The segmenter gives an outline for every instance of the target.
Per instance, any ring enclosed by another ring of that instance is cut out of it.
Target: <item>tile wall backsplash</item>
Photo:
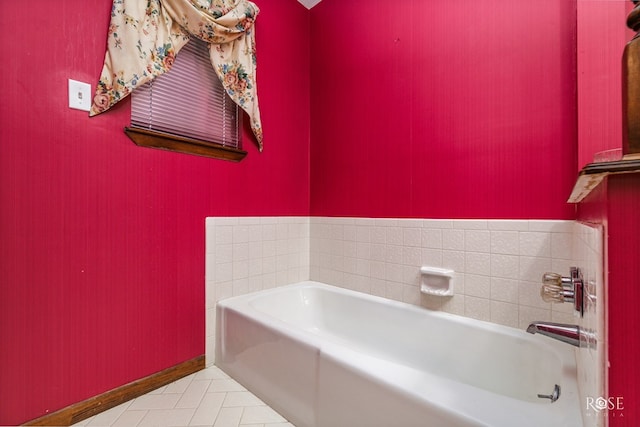
[[[218,217],[206,219],[206,253],[207,365],[212,364],[215,344],[215,304],[219,299],[306,280],[314,280],[433,309],[500,324],[524,330],[533,320],[577,324],[597,334],[600,344],[604,331],[604,311],[602,305],[588,308],[584,319],[575,318],[571,304],[552,304],[543,302],[540,296],[541,275],[549,270],[567,276],[572,265],[583,268],[586,281],[596,296],[603,295],[603,247],[602,230],[570,221],[520,220],[458,220],[301,217]],[[582,399],[604,395],[604,345],[599,345],[597,350],[577,349]],[[423,265],[455,269],[455,289],[452,297],[429,296],[420,293],[420,269]],[[602,415],[585,413],[585,426],[602,426]]]
[[[215,304],[220,299],[307,280],[309,280],[310,232],[309,217],[208,217],[206,221],[206,254],[205,277],[206,309],[206,365],[213,364],[215,337]]]
[[[542,274],[548,270],[568,275],[573,257],[573,221],[440,220],[332,218],[311,218],[311,279],[434,309],[522,329],[535,320],[575,323],[569,304],[553,305],[543,302],[539,293]],[[453,297],[426,296],[420,293],[420,269],[423,265],[455,269],[455,288]]]

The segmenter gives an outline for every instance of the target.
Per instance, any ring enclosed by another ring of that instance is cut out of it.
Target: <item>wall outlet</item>
[[[91,105],[91,86],[90,84],[69,79],[68,81],[69,107],[85,111],[90,111]]]

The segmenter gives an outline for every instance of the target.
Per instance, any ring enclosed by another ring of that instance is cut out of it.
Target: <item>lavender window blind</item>
[[[226,94],[210,62],[208,44],[194,37],[179,52],[170,71],[133,91],[131,95],[131,123],[132,127],[201,140],[235,148],[241,148],[238,107]]]

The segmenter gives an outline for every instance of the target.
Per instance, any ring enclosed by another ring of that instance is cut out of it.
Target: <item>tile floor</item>
[[[92,417],[73,426],[108,426],[143,427],[147,426],[168,427],[173,426],[246,427],[295,427],[259,399],[216,367],[212,366]]]

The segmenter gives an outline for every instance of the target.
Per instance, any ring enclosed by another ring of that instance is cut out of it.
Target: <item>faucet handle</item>
[[[550,303],[559,303],[566,302],[573,303],[576,312],[582,316],[584,311],[583,291],[584,283],[581,270],[577,267],[571,267],[571,277],[564,277],[556,273],[547,272],[542,275],[542,286],[540,292],[543,301]]]
[[[557,284],[554,282],[551,281],[547,282],[543,282],[540,292],[540,294],[544,302],[551,303],[561,303],[565,301],[564,294],[565,291],[561,284],[561,282]]]
[[[560,274],[551,272],[546,272],[545,274],[544,272],[542,279],[542,283],[546,285],[553,285],[562,286],[563,277]]]
[[[543,273],[542,282],[542,286],[540,292],[543,301],[547,302],[556,303],[569,302],[573,301],[573,290],[571,285],[570,287],[571,280],[570,278],[564,277],[559,274],[550,272]]]

